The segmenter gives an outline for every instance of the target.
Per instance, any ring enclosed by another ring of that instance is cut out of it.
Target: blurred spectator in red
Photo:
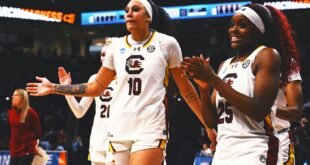
[[[30,107],[28,93],[23,89],[16,89],[13,94],[12,99],[12,108],[8,112],[8,119],[11,130],[10,143],[9,147],[11,156],[10,165],[31,164],[32,161],[35,155],[38,154],[37,148],[39,143],[39,139],[41,136],[41,125],[40,121],[39,116],[35,110]]]

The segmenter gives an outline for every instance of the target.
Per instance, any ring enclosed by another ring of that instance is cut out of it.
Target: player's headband
[[[150,22],[152,22],[152,19],[153,13],[151,4],[146,0],[134,0],[140,2],[145,8],[147,12],[150,17]]]
[[[263,35],[265,33],[265,29],[264,24],[262,20],[258,14],[252,9],[249,7],[242,7],[234,13],[239,14],[241,14],[248,18],[259,30]]]

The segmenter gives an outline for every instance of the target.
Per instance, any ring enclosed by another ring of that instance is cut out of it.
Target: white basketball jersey
[[[248,164],[255,165],[272,164],[281,163],[278,159],[278,150],[279,144],[278,140],[274,135],[274,130],[270,121],[270,116],[267,116],[264,121],[258,122],[239,111],[217,93],[216,98],[216,105],[218,112],[218,134],[217,139],[218,143],[212,165],[221,165],[226,164],[233,165]],[[249,97],[253,97],[254,86],[255,80],[255,76],[252,71],[252,65],[258,53],[266,47],[260,46],[250,55],[243,61],[232,63],[232,57],[224,62],[218,74],[218,76],[222,79],[234,89],[239,92]]]
[[[175,39],[159,32],[153,32],[149,39],[144,43],[136,43],[133,45],[129,42],[130,36],[123,37],[118,40],[113,42],[108,49],[104,66],[116,71],[117,77],[117,92],[111,106],[113,117],[110,124],[109,131],[109,140],[136,140],[142,137],[148,139],[166,139],[165,108],[163,102],[166,92],[164,82],[167,72],[167,68],[177,67],[182,59],[181,55],[181,51]],[[176,46],[177,50],[170,49],[171,47],[171,43]],[[175,54],[170,52],[178,52]]]
[[[277,97],[275,103],[272,108],[272,113],[271,115],[274,127],[276,130],[277,131],[284,130],[282,129],[289,128],[290,126],[290,122],[286,120],[281,119],[277,117],[276,118],[276,114],[277,106],[283,107],[287,107],[287,103],[285,95],[284,87],[283,87],[279,89]],[[301,76],[299,72],[294,72],[288,76],[288,80],[289,82],[298,81],[302,81]]]
[[[92,151],[103,151],[108,149],[107,136],[108,123],[110,119],[109,118],[111,117],[110,112],[110,103],[114,95],[116,88],[116,80],[113,80],[100,96],[96,97],[95,98],[95,115],[94,117],[92,129],[90,137],[90,143],[89,150]],[[95,80],[96,76],[96,74],[92,76],[91,76],[90,80]]]
[[[293,145],[290,136],[287,128],[290,128],[290,121],[281,119],[281,118],[276,117],[277,110],[277,106],[283,107],[287,107],[287,103],[286,99],[284,86],[282,86],[278,91],[277,97],[273,106],[272,105],[272,110],[271,117],[273,125],[276,131],[280,133],[277,136],[279,139],[282,149],[283,153],[283,164],[295,164],[294,153]],[[302,81],[301,76],[299,72],[294,72],[288,76],[288,82],[298,81]],[[287,129],[287,131],[282,132],[281,130],[284,130]]]

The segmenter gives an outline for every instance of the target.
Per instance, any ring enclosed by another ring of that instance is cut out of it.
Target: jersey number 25
[[[224,122],[229,123],[231,123],[233,119],[233,115],[232,106],[227,102],[219,102],[218,105],[219,112],[218,115],[218,124],[223,124]]]

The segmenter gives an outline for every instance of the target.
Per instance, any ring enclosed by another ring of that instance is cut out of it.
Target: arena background
[[[100,66],[98,47],[106,36],[121,36],[127,33],[124,24],[117,24],[86,26],[81,26],[81,12],[123,10],[128,1],[118,0],[86,0],[1,0],[0,7],[9,7],[41,10],[56,11],[66,14],[75,14],[74,23],[62,22],[50,22],[9,18],[0,16],[0,143],[0,150],[8,150],[9,130],[7,119],[7,111],[10,107],[12,91],[17,88],[24,88],[26,83],[33,80],[36,75],[49,77],[52,82],[57,82],[57,67],[63,66],[72,73],[72,78],[74,83],[86,82],[91,74],[96,73]],[[69,108],[64,97],[53,95],[43,97],[31,97],[31,104],[38,112],[42,121],[43,135],[41,141],[48,142],[51,150],[63,149],[58,147],[62,147],[67,151],[69,164],[89,164],[86,160],[90,130],[94,113],[94,104],[83,119],[76,120]],[[230,17],[175,20],[177,31],[177,39],[182,49],[184,56],[198,55],[202,53],[206,56],[211,57],[211,63],[216,69],[222,60],[232,55],[227,35],[227,27]],[[305,107],[304,111],[308,114],[310,101],[310,72],[309,60],[310,50],[310,8],[300,9],[284,10],[296,33],[300,46],[302,69],[302,83]],[[168,90],[171,105],[169,119],[177,135],[184,136],[191,134],[197,146],[193,146],[199,151],[201,147],[201,125],[180,97],[177,90],[173,87]],[[166,0],[153,0],[162,7],[231,2],[227,0],[176,0],[172,1]],[[83,145],[76,153],[71,143],[78,137],[82,138]],[[292,125],[298,127],[298,122]],[[233,2],[244,2],[242,0]]]

